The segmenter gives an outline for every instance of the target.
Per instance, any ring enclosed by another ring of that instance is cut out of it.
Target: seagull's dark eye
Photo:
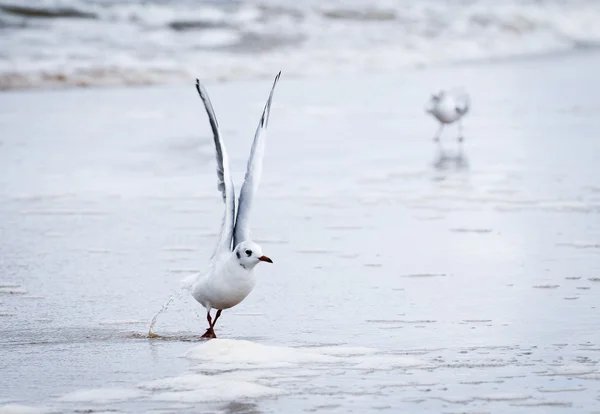
[[[246,250],[245,252],[249,258],[252,254],[252,251],[250,250]]]

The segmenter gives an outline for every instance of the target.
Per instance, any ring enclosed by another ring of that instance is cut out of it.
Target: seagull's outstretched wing
[[[428,101],[427,102],[424,108],[426,113],[433,113],[434,110],[437,102],[438,102],[439,98],[435,95],[432,95]]]
[[[466,114],[468,112],[470,105],[470,98],[466,91],[462,89],[457,89],[459,90],[454,91],[453,96],[455,103],[455,108],[456,112],[462,115]]]
[[[266,136],[266,131],[269,119],[271,103],[275,87],[280,77],[281,73],[280,71],[275,78],[270,94],[264,109],[254,138],[243,185],[240,194],[238,204],[238,210],[236,218],[233,242],[233,249],[241,242],[250,239],[249,216],[252,202],[260,181]]]
[[[204,104],[209,120],[213,134],[216,152],[218,188],[221,192],[225,205],[225,209],[221,228],[221,232],[217,246],[213,256],[214,257],[221,252],[230,252],[234,226],[235,204],[235,194],[234,187],[230,171],[229,161],[225,146],[222,140],[217,120],[208,94],[202,84],[196,79],[196,88]]]

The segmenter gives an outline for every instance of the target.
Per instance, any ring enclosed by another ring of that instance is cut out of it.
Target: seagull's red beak
[[[264,262],[273,263],[273,261],[268,257],[264,255],[260,257],[259,256],[259,260]]]

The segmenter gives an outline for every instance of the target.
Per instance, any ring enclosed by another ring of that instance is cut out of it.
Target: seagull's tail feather
[[[198,274],[193,274],[181,279],[180,284],[180,288],[184,290],[191,290],[193,286],[198,278]]]

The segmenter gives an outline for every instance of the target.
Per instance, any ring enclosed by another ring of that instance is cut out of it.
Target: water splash
[[[147,336],[149,338],[160,338],[161,336],[153,332],[155,326],[158,318],[162,313],[166,312],[176,299],[183,300],[181,291],[186,291],[184,292],[190,293],[196,280],[198,276],[197,274],[193,274],[183,278],[180,282],[180,292],[176,292],[171,295],[168,300],[155,315],[152,320],[149,329]],[[197,316],[199,314],[196,312]]]
[[[173,302],[174,302],[175,298],[181,299],[181,294],[177,293],[171,295],[166,303],[164,303],[160,310],[156,313],[152,319],[149,329],[147,337],[150,338],[156,338],[160,336],[153,332],[153,328],[155,327],[158,317],[168,309]]]

